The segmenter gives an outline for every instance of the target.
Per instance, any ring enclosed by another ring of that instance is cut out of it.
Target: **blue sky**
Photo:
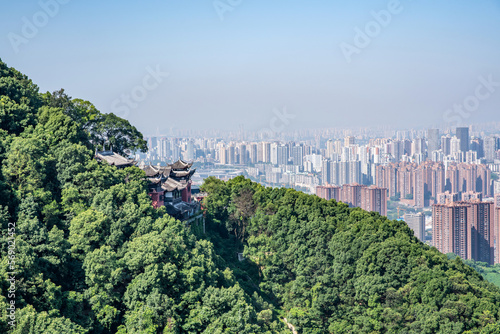
[[[305,127],[363,126],[389,124],[403,128],[438,125],[460,119],[464,124],[491,120],[500,121],[500,86],[496,87],[476,104],[470,99],[484,78],[500,83],[500,0],[443,0],[427,1],[378,1],[260,0],[124,1],[29,0],[3,2],[0,13],[0,59],[27,74],[46,92],[65,87],[69,95],[91,101],[103,112],[115,112],[127,118],[145,133],[163,132],[170,127],[201,129],[211,128],[230,129],[242,124],[250,131],[268,127],[275,108],[285,108],[296,117],[289,124],[290,129]],[[366,34],[366,26],[373,27],[369,45],[360,47],[349,63],[341,50],[342,42],[355,47],[356,27]],[[385,26],[375,22],[372,12],[388,11],[392,6],[399,9]],[[468,112],[445,111],[465,101],[472,103]],[[57,12],[49,16],[41,4],[57,4]],[[157,70],[170,73],[156,81],[147,75]],[[223,21],[215,8],[214,3],[232,9],[223,13]],[[35,26],[38,32],[26,35],[26,21]],[[131,105],[125,102],[123,95],[133,96]],[[12,36],[24,38],[22,44]]]

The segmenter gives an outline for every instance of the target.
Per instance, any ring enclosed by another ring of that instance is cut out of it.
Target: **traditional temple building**
[[[113,152],[112,149],[110,150],[100,151],[96,151],[95,154],[95,159],[102,162],[102,161],[106,162],[110,165],[112,166],[116,166],[118,168],[123,168],[130,167],[136,165],[137,162],[135,160],[126,158],[118,154]]]
[[[196,169],[191,170],[192,164],[180,160],[167,166],[140,165],[139,168],[145,172],[148,183],[148,193],[152,199],[152,203],[155,208],[159,208],[165,205],[167,213],[173,217],[189,224],[193,221],[202,218],[201,206],[198,201],[192,201],[191,186],[192,182],[190,177],[195,173]],[[95,151],[95,159],[101,162],[105,162],[112,166],[119,168],[124,168],[136,165],[136,161],[132,159],[128,159],[110,150]]]
[[[185,221],[195,218],[200,212],[200,206],[198,202],[192,202],[191,187],[192,182],[191,178],[197,169],[190,170],[192,163],[187,163],[181,160],[164,167],[147,165],[138,166],[144,171],[149,182],[149,195],[151,196],[154,208],[165,206],[168,214],[180,220]]]

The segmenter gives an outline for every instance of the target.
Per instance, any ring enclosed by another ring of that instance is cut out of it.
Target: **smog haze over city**
[[[500,120],[499,106],[500,102],[500,2],[496,0],[473,1],[396,1],[247,1],[243,0],[173,1],[58,1],[55,7],[50,1],[4,1],[0,15],[2,34],[0,48],[4,62],[31,76],[43,92],[64,88],[68,95],[90,101],[102,112],[115,114],[127,119],[146,135],[165,134],[172,129],[204,130],[208,129],[233,130],[241,126],[250,132],[268,128],[279,113],[287,129],[389,126],[399,128],[459,126]]]
[[[499,334],[500,326],[500,0],[363,0],[359,1],[293,0],[152,0],[146,1],[2,0],[0,12],[0,334],[130,334],[134,333],[341,334]]]

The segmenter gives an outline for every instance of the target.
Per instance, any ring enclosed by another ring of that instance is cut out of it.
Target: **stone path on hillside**
[[[298,334],[298,333],[295,329],[295,328],[292,324],[288,322],[286,318],[283,319],[283,320],[291,331],[292,331],[293,334]]]

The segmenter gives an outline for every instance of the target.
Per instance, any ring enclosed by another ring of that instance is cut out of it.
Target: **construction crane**
[[[400,209],[402,212],[403,210],[405,214],[407,210],[408,209],[402,209],[398,206],[397,210],[398,216],[397,216],[399,220],[401,218],[400,213]]]

